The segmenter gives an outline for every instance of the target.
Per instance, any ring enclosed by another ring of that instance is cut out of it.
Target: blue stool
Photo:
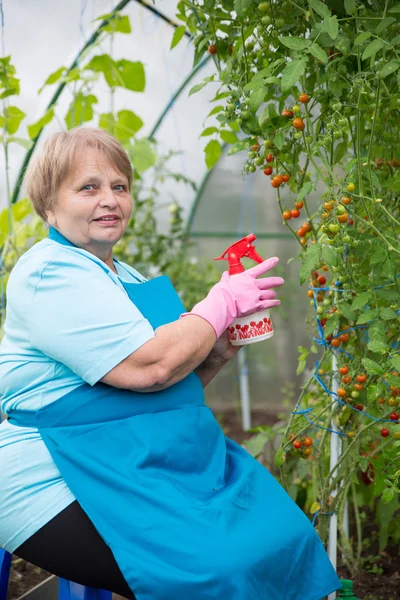
[[[58,600],[112,600],[112,593],[108,591],[91,588],[74,583],[61,578],[59,578],[59,591]],[[0,549],[0,600],[6,600],[9,577],[11,565],[11,554],[3,549]]]

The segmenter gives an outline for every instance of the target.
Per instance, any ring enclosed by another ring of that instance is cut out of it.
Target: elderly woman
[[[0,546],[57,575],[90,586],[104,588],[137,600],[262,600],[318,600],[341,585],[310,522],[268,472],[244,450],[225,437],[209,409],[204,404],[203,388],[236,352],[223,333],[236,318],[279,304],[272,289],[284,282],[279,276],[256,279],[278,263],[274,257],[230,280],[226,272],[206,297],[187,314],[167,277],[146,281],[135,269],[113,258],[112,249],[126,230],[132,211],[131,187],[132,169],[126,154],[115,138],[100,130],[83,128],[51,136],[27,175],[29,195],[37,212],[50,227],[49,237],[33,246],[17,263],[8,282],[5,333],[0,349],[0,390],[6,421],[0,426]]]

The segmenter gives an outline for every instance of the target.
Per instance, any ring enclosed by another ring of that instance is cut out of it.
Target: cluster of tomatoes
[[[289,438],[292,442],[293,449],[300,453],[302,457],[307,458],[311,457],[312,453],[313,439],[307,435],[303,438],[296,438],[295,434],[291,433]]]

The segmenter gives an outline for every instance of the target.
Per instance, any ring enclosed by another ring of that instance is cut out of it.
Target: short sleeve
[[[86,382],[93,385],[118,364],[145,343],[154,337],[154,330],[148,321],[131,301],[123,288],[118,286],[103,269],[91,261],[84,258],[74,261],[60,259],[49,261],[43,269],[33,291],[33,297],[30,302],[28,327],[32,346],[53,359],[65,365]]]

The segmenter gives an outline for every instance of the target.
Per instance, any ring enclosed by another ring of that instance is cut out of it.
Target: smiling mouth
[[[114,222],[119,220],[119,217],[102,217],[94,220],[97,222]]]

